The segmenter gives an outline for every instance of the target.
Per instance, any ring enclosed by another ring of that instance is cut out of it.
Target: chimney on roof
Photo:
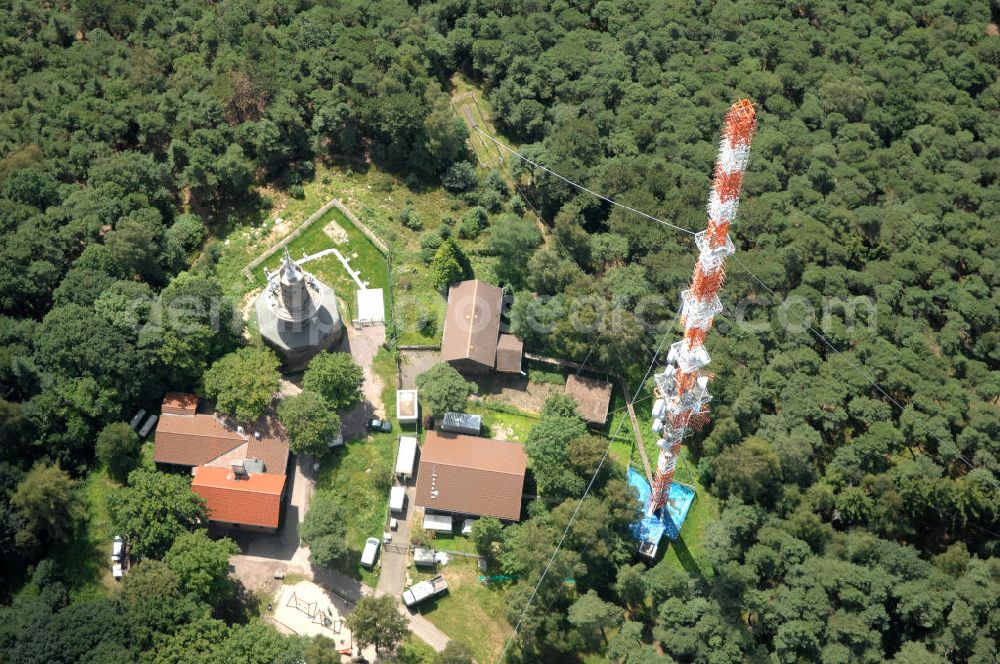
[[[241,435],[245,434],[244,433],[244,428],[241,426],[237,426],[237,433]]]
[[[260,440],[261,436],[259,431],[255,431],[254,434],[255,439]]]
[[[231,467],[233,474],[235,480],[245,479],[248,478],[248,474],[244,464],[244,460],[236,460],[231,463]]]

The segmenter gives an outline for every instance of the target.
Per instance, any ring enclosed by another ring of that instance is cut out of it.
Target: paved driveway
[[[425,350],[409,350],[401,351],[401,389],[415,389],[416,385],[415,381],[417,376],[442,361],[440,351],[436,350],[427,349]]]
[[[273,577],[277,571],[307,575],[309,571],[308,564],[308,549],[300,546],[299,527],[308,508],[309,500],[314,490],[314,481],[311,457],[295,457],[293,471],[288,477],[291,483],[287,490],[282,524],[278,533],[265,535],[233,531],[225,533],[240,545],[241,553],[230,558],[230,563],[234,568],[234,574],[249,591],[264,590],[274,591],[281,585]]]
[[[376,590],[379,594],[400,595],[404,588],[406,566],[407,568],[409,538],[412,526],[412,516],[414,509],[415,488],[411,486],[406,486],[406,510],[402,518],[397,516],[398,522],[397,530],[393,533],[392,546],[384,547],[381,554],[381,570],[378,584]]]
[[[364,370],[364,381],[362,385],[363,399],[351,409],[341,415],[344,437],[348,440],[363,438],[367,433],[365,425],[369,418],[376,415],[385,416],[387,407],[395,408],[395,404],[383,404],[381,394],[383,387],[382,381],[375,373],[373,367],[374,358],[385,341],[385,329],[382,325],[369,326],[356,330],[349,325],[339,350],[351,353],[357,363]]]

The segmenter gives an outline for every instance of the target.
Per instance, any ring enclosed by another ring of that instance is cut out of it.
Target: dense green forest
[[[626,527],[635,515],[620,469],[606,463],[507,653],[511,661],[578,661],[589,651],[619,662],[992,662],[1000,645],[1000,249],[994,234],[1000,211],[1000,9],[985,2],[676,2],[669,0],[256,0],[46,3],[2,0],[0,90],[0,579],[8,604],[0,628],[0,649],[9,661],[296,661],[306,647],[251,622],[228,586],[225,598],[198,588],[169,554],[187,535],[144,562],[108,597],[69,599],[73,580],[50,559],[72,534],[75,483],[94,465],[98,435],[171,389],[197,389],[207,366],[242,343],[237,305],[213,275],[220,240],[235,219],[263,219],[271,202],[257,191],[263,184],[300,196],[318,161],[369,160],[419,189],[473,183],[464,126],[449,106],[449,81],[456,72],[479,84],[495,111],[498,130],[527,156],[589,187],[689,230],[701,229],[722,114],[741,95],[754,100],[760,122],[733,236],[738,249],[724,290],[727,310],[706,346],[713,357],[713,422],[689,443],[700,479],[725,507],[707,534],[711,573],[689,575],[666,565],[636,566]],[[596,199],[514,160],[505,171],[552,231],[549,243],[514,211],[491,220],[481,250],[502,257],[498,278],[517,293],[513,323],[530,349],[621,370],[638,383],[690,274],[695,252],[685,236]],[[554,404],[527,442],[543,494],[524,523],[504,529],[491,551],[518,580],[509,618],[515,624],[607,443]],[[642,313],[638,304],[659,293],[664,306]],[[811,304],[816,334],[798,323]],[[875,303],[851,316],[857,296]]]

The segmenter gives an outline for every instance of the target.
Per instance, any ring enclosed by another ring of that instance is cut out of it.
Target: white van
[[[361,564],[365,567],[370,569],[374,566],[380,547],[380,541],[376,538],[368,538],[361,557]]]

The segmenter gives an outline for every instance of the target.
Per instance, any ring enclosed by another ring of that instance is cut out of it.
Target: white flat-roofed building
[[[373,289],[361,289],[357,290],[357,302],[358,320],[361,325],[368,325],[385,322],[383,289],[379,288]]]
[[[427,530],[439,532],[451,532],[453,527],[453,519],[451,515],[425,513],[423,521],[423,527]]]
[[[390,499],[389,504],[391,512],[398,513],[403,511],[405,504],[405,487],[401,486],[393,486],[390,490]]]
[[[402,424],[409,424],[416,423],[419,417],[418,394],[418,390],[398,390],[396,398],[397,420]]]
[[[413,478],[417,446],[417,438],[409,436],[401,436],[399,440],[399,447],[397,455],[395,470],[395,474],[400,477],[405,481]]]

